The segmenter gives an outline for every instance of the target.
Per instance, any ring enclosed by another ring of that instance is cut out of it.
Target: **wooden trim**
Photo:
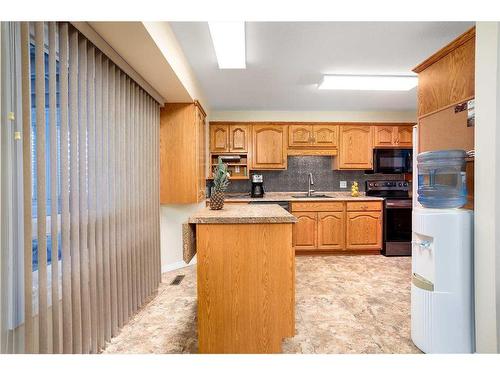
[[[334,156],[338,155],[338,151],[336,148],[330,149],[320,149],[320,150],[305,147],[301,148],[287,149],[287,155],[290,156],[294,156],[298,155],[301,156],[305,155],[314,156]]]
[[[198,107],[200,109],[204,116],[205,117],[207,116],[206,112],[199,101],[196,98],[193,103],[194,103],[194,105]]]
[[[442,111],[449,108],[465,102],[471,100],[475,98],[475,95],[473,95],[456,102],[450,104],[437,109],[431,112],[426,113],[423,115],[419,116],[417,120],[418,120],[417,124],[422,119],[429,116]]]
[[[274,121],[273,121],[210,121],[209,124],[212,125],[233,125],[237,124],[260,125],[281,125],[285,126],[294,125],[336,125],[355,126],[357,125],[364,126],[368,125],[373,126],[413,126],[417,122],[372,122],[368,121],[362,122],[344,122],[346,121],[338,122],[325,121],[323,122],[309,122],[305,121],[301,122]]]
[[[380,250],[295,250],[295,256],[315,256],[336,255],[380,255]]]
[[[328,202],[320,201],[314,201],[302,202],[292,201],[290,205],[292,214],[296,212],[343,212],[345,206],[344,201],[336,201],[338,202],[332,201]]]
[[[411,70],[416,73],[421,72],[457,48],[464,44],[471,39],[475,37],[475,26],[470,29],[455,39],[435,53],[418,65]]]

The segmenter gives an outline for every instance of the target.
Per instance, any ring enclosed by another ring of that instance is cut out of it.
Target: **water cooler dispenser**
[[[426,353],[472,353],[475,349],[474,315],[473,238],[473,211],[459,208],[466,202],[465,169],[465,152],[457,150],[424,153],[414,156],[414,181],[418,181],[418,187],[414,184],[412,223],[412,271],[411,294],[411,336],[415,345]],[[418,150],[418,135],[414,128],[414,147]]]
[[[474,349],[474,315],[473,292],[473,265],[472,240],[473,212],[469,210],[416,208],[413,212],[411,315],[411,337],[416,346],[426,353],[472,353]]]

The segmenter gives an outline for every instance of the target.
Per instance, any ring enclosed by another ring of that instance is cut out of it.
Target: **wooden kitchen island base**
[[[283,338],[295,335],[295,256],[292,244],[292,229],[294,217],[276,205],[276,209],[282,210],[290,222],[196,224],[198,311],[198,340],[200,353],[280,353]],[[261,206],[267,210],[269,206]],[[241,211],[242,206],[236,206]]]

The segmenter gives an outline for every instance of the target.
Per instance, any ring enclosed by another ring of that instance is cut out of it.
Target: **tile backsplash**
[[[308,185],[308,174],[313,173],[314,185],[313,189],[317,191],[349,191],[354,180],[359,183],[360,191],[364,191],[366,180],[383,179],[401,179],[404,177],[398,174],[394,175],[366,174],[362,171],[342,171],[332,170],[332,159],[328,156],[292,156],[288,158],[288,167],[286,170],[266,171],[253,171],[256,173],[262,173],[264,181],[264,190],[276,192],[299,191],[307,191]],[[251,180],[234,180],[229,185],[228,192],[232,193],[239,192],[249,192],[251,187]],[[347,181],[347,188],[340,188],[340,181]],[[211,182],[206,184],[210,186]]]

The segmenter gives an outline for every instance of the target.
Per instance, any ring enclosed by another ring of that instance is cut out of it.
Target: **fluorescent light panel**
[[[219,69],[245,69],[246,67],[245,29],[245,22],[208,22],[210,33],[218,62]]]
[[[318,88],[324,90],[356,90],[379,91],[407,91],[417,86],[418,82],[418,78],[415,76],[381,76],[345,75],[325,75],[322,82]]]

